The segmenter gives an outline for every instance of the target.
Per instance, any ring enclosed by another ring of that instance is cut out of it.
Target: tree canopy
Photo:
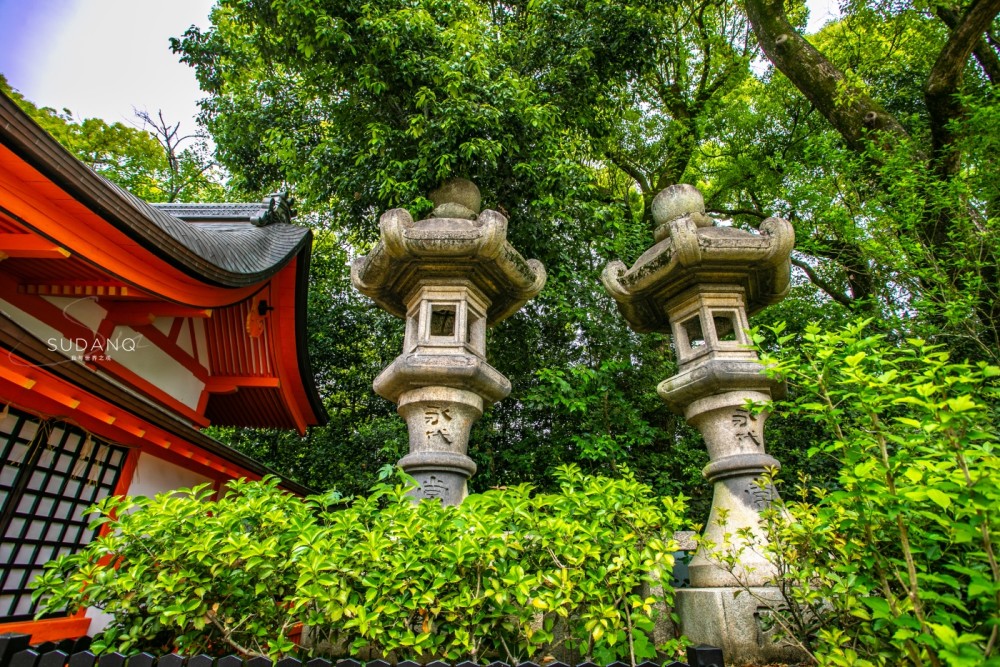
[[[110,124],[99,118],[76,119],[69,109],[58,111],[49,107],[38,107],[9,85],[5,77],[0,73],[0,91],[7,95],[43,128],[79,159],[103,176],[149,202],[222,201],[226,195],[224,176],[219,170],[203,137],[180,135],[180,124],[168,124],[161,111],[156,119],[146,111],[137,111],[136,116],[141,125],[133,126],[118,122]]]
[[[659,404],[652,388],[674,371],[667,338],[631,334],[600,286],[597,274],[611,258],[631,262],[652,243],[649,204],[659,189],[680,181],[702,188],[712,215],[750,229],[772,214],[788,218],[797,228],[796,284],[788,301],[758,316],[759,324],[785,319],[794,332],[811,319],[832,324],[857,315],[875,316],[890,341],[918,334],[943,343],[961,356],[996,360],[1000,354],[997,144],[998,0],[927,4],[904,2],[844,3],[841,17],[813,35],[804,35],[805,6],[780,0],[675,0],[539,0],[504,2],[477,0],[219,0],[207,30],[192,28],[172,46],[194,68],[206,93],[202,117],[238,187],[257,193],[287,184],[327,230],[315,282],[323,305],[311,311],[315,361],[334,419],[304,441],[277,434],[243,433],[248,448],[275,461],[298,460],[304,482],[361,489],[381,463],[393,461],[406,445],[390,405],[373,397],[366,383],[396,355],[400,326],[348,290],[345,261],[374,243],[378,215],[400,205],[419,217],[430,209],[425,194],[451,175],[469,177],[481,187],[485,204],[510,216],[510,241],[526,256],[541,259],[551,276],[545,293],[490,334],[490,362],[512,379],[515,391],[476,426],[470,452],[479,465],[478,488],[527,480],[542,481],[553,463],[577,460],[597,468],[625,462],[661,491],[694,490],[704,458],[698,438]],[[769,438],[779,458],[796,468],[809,425],[773,422]],[[310,446],[344,468],[320,470]]]

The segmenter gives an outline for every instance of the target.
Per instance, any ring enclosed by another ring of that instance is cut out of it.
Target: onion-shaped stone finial
[[[479,189],[472,181],[462,178],[454,178],[447,181],[435,190],[428,194],[435,207],[430,217],[439,218],[456,218],[474,220],[479,215],[481,204],[481,197]]]
[[[656,195],[651,206],[655,226],[654,235],[657,242],[662,241],[670,234],[670,223],[685,217],[690,217],[697,227],[709,227],[713,225],[712,219],[705,214],[705,206],[703,196],[697,188],[688,184],[676,184],[666,188]]]

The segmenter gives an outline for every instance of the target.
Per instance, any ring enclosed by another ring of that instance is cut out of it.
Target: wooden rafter
[[[268,388],[281,388],[280,378],[276,377],[246,376],[242,377],[232,376],[216,376],[210,378],[206,386],[206,390],[210,393],[232,393],[243,387]]]
[[[18,287],[18,292],[24,294],[46,296],[89,296],[119,298],[125,298],[129,297],[140,298],[147,297],[133,288],[120,282],[103,282],[63,280],[32,283],[21,283]]]
[[[119,325],[132,326],[150,325],[156,318],[163,317],[188,318],[207,318],[212,316],[212,309],[204,308],[194,308],[161,301],[129,301],[108,306],[108,313],[107,317]]]
[[[65,259],[70,257],[71,253],[57,244],[32,234],[0,233],[0,260],[11,258],[56,259]]]

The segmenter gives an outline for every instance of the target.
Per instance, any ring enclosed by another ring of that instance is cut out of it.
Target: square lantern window
[[[453,354],[465,351],[483,356],[485,352],[486,311],[488,304],[471,285],[425,285],[410,297],[405,331],[404,350],[409,354],[422,347],[426,353]]]
[[[437,338],[446,338],[450,340],[456,340],[458,312],[459,311],[458,304],[431,304],[430,309],[430,325],[429,334],[432,339]]]
[[[688,348],[692,350],[696,350],[706,345],[706,341],[701,322],[700,315],[696,315],[684,321],[681,325],[685,334],[685,340]]]
[[[712,310],[711,313],[717,341],[721,342],[741,342],[742,334],[742,330],[739,324],[738,316],[735,311],[728,311]]]
[[[481,356],[485,356],[485,344],[486,322],[485,314],[481,312],[470,303],[466,313],[466,336],[465,341],[471,351]]]
[[[754,353],[746,347],[750,342],[745,331],[747,327],[743,306],[744,301],[742,292],[714,285],[708,286],[700,285],[685,293],[668,305],[668,316],[671,322],[678,362],[682,365],[693,362],[706,356],[713,358],[718,355],[732,359],[754,358]]]
[[[461,344],[465,332],[463,324],[465,305],[462,301],[442,299],[435,294],[437,298],[423,299],[420,310],[419,337],[418,344],[445,345]]]
[[[681,317],[679,322],[673,325],[675,351],[679,362],[685,363],[708,352],[709,346],[702,320],[701,314],[696,309],[692,316],[686,317]]]

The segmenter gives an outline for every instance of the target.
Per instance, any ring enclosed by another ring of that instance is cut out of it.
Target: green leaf
[[[979,407],[971,397],[964,394],[948,400],[945,402],[951,410],[955,412],[962,412],[975,409]]]
[[[930,488],[926,490],[926,495],[942,509],[946,509],[951,506],[951,498],[943,492],[937,489]]]

